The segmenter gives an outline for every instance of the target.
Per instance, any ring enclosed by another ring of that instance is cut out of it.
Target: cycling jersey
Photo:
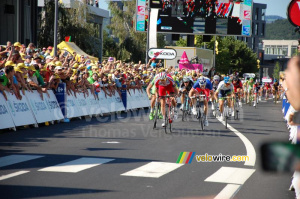
[[[241,80],[239,80],[234,84],[233,82],[234,90],[235,94],[236,93],[238,88],[242,89],[243,88],[243,84],[242,84]]]
[[[228,85],[226,85],[224,81],[221,81],[218,86],[217,90],[216,91],[218,92],[224,90],[222,91],[226,91],[230,90],[232,92],[234,89],[234,87],[232,83],[231,83]]]
[[[277,82],[273,84],[273,88],[277,91],[278,91],[279,83]]]
[[[252,84],[249,79],[247,82],[248,92],[253,89],[253,87],[255,83],[253,80]]]
[[[199,88],[194,89],[198,91],[197,92],[201,95],[205,95],[207,100],[208,100],[209,94],[210,94],[210,90],[206,88],[205,89]]]
[[[261,85],[259,84],[257,85],[256,83],[253,87],[254,89],[254,93],[258,93],[259,89],[260,91]]]

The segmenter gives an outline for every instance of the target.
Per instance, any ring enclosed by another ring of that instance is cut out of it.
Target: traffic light
[[[215,51],[217,55],[218,53],[218,41],[216,39],[215,44]]]
[[[260,69],[260,61],[261,60],[257,59],[257,68]]]

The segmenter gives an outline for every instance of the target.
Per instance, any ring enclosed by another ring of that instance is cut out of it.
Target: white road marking
[[[109,141],[107,142],[102,142],[102,143],[115,144],[119,143],[121,142],[113,141]]]
[[[30,172],[28,171],[17,171],[19,172],[15,172],[7,175],[0,176],[0,181],[3,180],[14,177],[20,175]]]
[[[249,160],[246,160],[244,165],[249,166],[254,166],[256,161],[256,153],[254,148],[251,142],[241,133],[231,126],[232,125],[227,124],[228,129],[235,133],[243,142],[246,148],[247,155],[249,158]],[[221,118],[216,118],[222,123],[225,127],[225,122],[220,119]]]
[[[61,164],[60,164],[53,166],[44,168],[39,170],[40,171],[55,172],[59,172],[76,173],[83,170],[97,166],[114,160],[114,159],[95,158],[80,158],[75,160]]]
[[[184,164],[171,163],[165,162],[151,162],[147,164],[138,168],[122,174],[120,175],[127,176],[143,177],[158,178],[184,165]]]
[[[214,199],[229,199],[233,198],[236,193],[238,192],[241,187],[241,185],[229,184],[228,184]]]
[[[255,172],[255,169],[236,168],[234,167],[221,167],[219,170],[207,178],[206,177],[205,181],[210,182],[214,182],[232,184],[240,184],[240,185],[244,184],[249,177]]]
[[[11,155],[7,156],[0,158],[0,167],[2,167],[15,164],[22,162],[23,162],[39,158],[40,158],[45,156],[33,155]]]

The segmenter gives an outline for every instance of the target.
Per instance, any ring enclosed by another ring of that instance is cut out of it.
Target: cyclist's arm
[[[150,91],[153,85],[152,83],[152,82],[148,84],[150,85],[148,85],[146,90],[148,97],[151,95]]]

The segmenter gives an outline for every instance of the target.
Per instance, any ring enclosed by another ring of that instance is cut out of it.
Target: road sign
[[[300,0],[292,0],[289,5],[288,7],[287,16],[291,24],[293,24],[295,26],[300,26]]]
[[[151,48],[148,52],[148,56],[152,59],[159,59],[172,60],[176,58],[177,54],[176,50],[174,49],[158,49]]]

